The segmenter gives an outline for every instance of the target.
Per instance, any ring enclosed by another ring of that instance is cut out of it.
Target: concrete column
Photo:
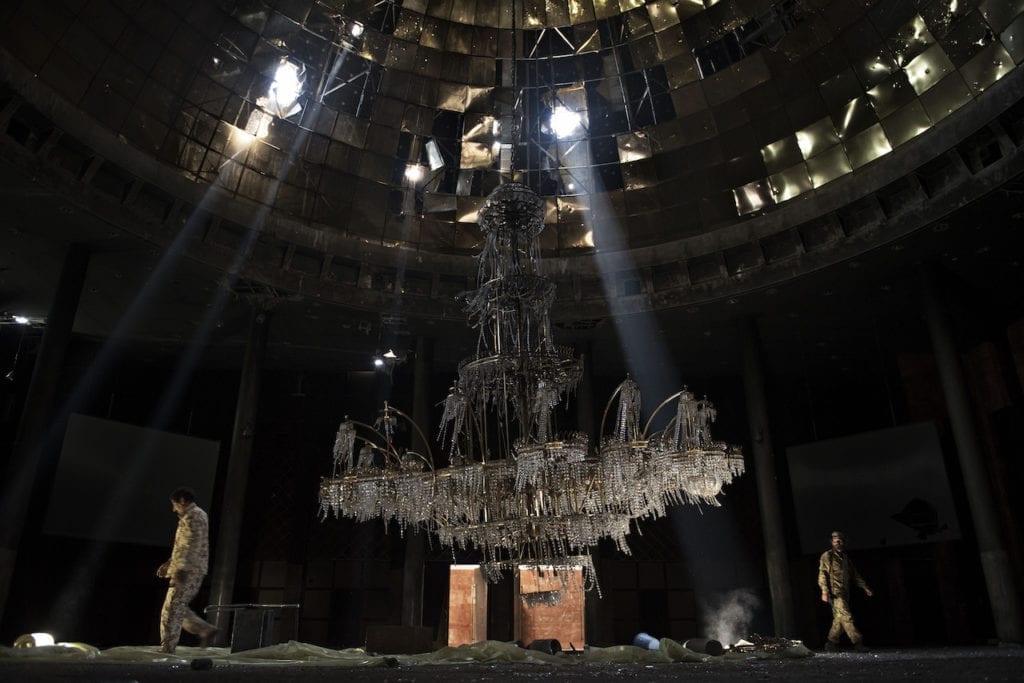
[[[215,521],[218,526],[217,544],[213,550],[215,561],[211,584],[210,604],[231,604],[233,600],[238,558],[239,542],[241,534],[261,383],[261,374],[269,333],[270,313],[258,306],[254,306],[251,319],[249,334],[241,375],[231,447],[219,519]],[[229,619],[227,612],[217,611],[216,624],[223,628]]]
[[[425,546],[425,532],[419,530],[407,529],[405,552],[403,564],[402,626],[421,626],[423,613],[423,593]],[[416,347],[414,365],[414,381],[412,415],[414,422],[425,435],[433,434],[433,428],[430,422],[431,369],[433,360],[433,340],[419,336]],[[414,431],[411,443],[413,450],[426,456],[428,444],[424,443],[419,434]]]
[[[980,554],[980,558],[998,638],[1006,642],[1020,643],[1024,639],[1019,598],[1007,554],[1001,540],[997,515],[994,508],[992,493],[977,433],[968,392],[965,385],[950,318],[939,293],[938,278],[933,266],[922,267],[923,294],[925,313],[951,425]]]
[[[80,244],[71,244],[66,255],[46,323],[46,329],[39,348],[2,489],[0,500],[0,620],[9,594],[23,529],[40,462],[56,447],[63,435],[55,431],[62,426],[64,420],[54,419],[54,404],[58,382],[72,334],[74,321],[87,272],[90,256],[88,248]]]
[[[757,485],[762,530],[766,554],[766,561],[775,631],[777,637],[792,637],[796,630],[788,556],[780,506],[775,454],[772,445],[765,386],[765,377],[756,322],[753,318],[747,318],[740,322],[740,335],[742,347],[743,378],[752,448],[751,458]]]

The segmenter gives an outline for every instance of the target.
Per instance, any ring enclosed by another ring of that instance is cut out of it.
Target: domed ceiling
[[[601,315],[612,297],[636,298],[629,310],[685,306],[763,288],[907,236],[1020,173],[1024,1],[1016,0],[526,0],[238,1],[234,2],[70,1],[7,6],[1,56],[7,116],[28,149],[65,173],[52,183],[81,187],[106,220],[161,246],[180,240],[190,256],[292,292],[372,309],[401,291],[423,316],[459,315],[451,296],[471,285],[478,245],[477,211],[490,190],[511,176],[531,186],[546,202],[545,258],[559,284],[562,318]]]

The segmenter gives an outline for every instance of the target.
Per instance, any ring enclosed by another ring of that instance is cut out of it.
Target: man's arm
[[[205,526],[205,520],[200,514],[190,514],[185,517],[185,533],[183,541],[183,557],[186,570],[192,570],[198,563],[198,557],[201,551],[200,544],[206,539]]]
[[[198,542],[205,537],[202,533],[203,520],[196,515],[187,514],[180,518],[175,538],[174,546],[168,568],[168,576],[172,579],[177,575],[191,569],[196,563],[196,558],[199,552]]]
[[[827,551],[821,555],[819,562],[818,584],[821,590],[821,598],[823,602],[829,602],[829,592],[830,564]]]
[[[862,589],[868,597],[873,596],[873,592],[854,566],[852,562],[850,562],[849,567],[851,575],[856,585]]]

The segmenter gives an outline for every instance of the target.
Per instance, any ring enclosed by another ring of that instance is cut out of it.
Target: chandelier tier
[[[711,437],[710,427],[716,416],[714,406],[685,389],[664,400],[641,428],[640,388],[629,377],[615,390],[602,417],[599,442],[593,452],[587,434],[556,434],[554,410],[575,389],[582,375],[582,359],[554,343],[549,316],[556,288],[542,273],[539,236],[544,226],[544,202],[525,185],[506,182],[489,195],[478,216],[484,244],[479,258],[477,288],[465,296],[468,320],[479,332],[476,353],[459,364],[458,376],[445,401],[440,432],[450,465],[439,468],[428,445],[424,454],[398,448],[393,439],[399,418],[415,425],[407,415],[387,403],[373,426],[345,418],[337,433],[332,474],[320,482],[320,512],[365,521],[376,518],[431,530],[443,545],[454,549],[475,549],[483,555],[482,565],[490,577],[521,565],[562,567],[583,566],[590,587],[597,584],[588,550],[604,538],[628,555],[627,536],[637,519],[663,517],[670,505],[691,503],[717,505],[722,488],[745,470],[741,451]],[[655,418],[668,406],[676,408],[663,428],[651,433]],[[606,421],[617,402],[609,432],[605,435]]]

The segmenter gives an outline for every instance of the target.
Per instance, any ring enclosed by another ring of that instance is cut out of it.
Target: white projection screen
[[[198,504],[208,511],[216,473],[220,442],[185,436],[73,413],[69,421],[43,527],[43,533],[105,541],[169,547],[178,521],[170,507],[169,494],[181,485],[195,489]]]
[[[831,530],[838,529],[847,533],[847,546],[854,548],[897,546],[960,538],[960,530],[945,468],[938,434],[934,423],[920,423],[805,444],[786,449],[802,553],[815,553],[828,549]]]

